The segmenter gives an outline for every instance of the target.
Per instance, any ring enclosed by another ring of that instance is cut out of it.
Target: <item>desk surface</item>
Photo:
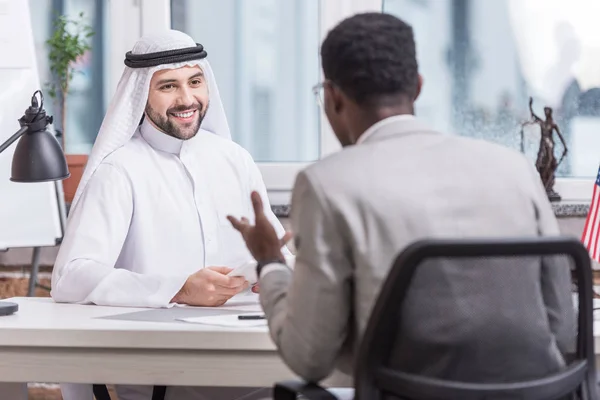
[[[69,382],[74,383],[105,382],[117,384],[154,384],[210,386],[270,386],[273,382],[296,378],[279,357],[266,328],[225,328],[178,322],[155,322],[106,319],[110,317],[122,318],[124,314],[150,311],[146,309],[56,304],[51,299],[35,298],[15,298],[6,300],[18,303],[20,308],[15,315],[0,317],[0,390],[3,382]],[[349,383],[344,376],[334,374],[324,385],[343,386]],[[600,320],[595,320],[596,352],[600,354]]]
[[[274,351],[275,347],[269,336],[267,327],[256,327],[232,328],[194,324],[176,321],[170,322],[159,322],[106,319],[108,317],[137,312],[152,312],[152,310],[140,308],[110,307],[90,305],[58,304],[47,298],[13,298],[4,300],[19,303],[19,311],[13,315],[0,317],[0,346],[116,348],[141,349],[163,349],[216,350],[220,349],[258,351]],[[222,309],[230,312],[236,304],[227,303]],[[256,296],[247,296],[246,303],[257,302]],[[200,312],[209,309],[193,307]],[[182,310],[170,309],[174,313]]]
[[[175,318],[186,312],[216,312],[216,308],[203,308],[187,307],[155,310],[147,309],[58,304],[47,298],[13,298],[5,300],[20,304],[17,314],[0,317],[0,397],[6,397],[2,390],[11,394],[11,399],[24,399],[25,387],[21,382],[58,382],[81,383],[100,382],[116,384],[204,386],[269,386],[277,381],[296,378],[280,358],[265,326],[257,327],[230,328],[179,322]],[[257,296],[251,295],[238,300],[238,304],[229,303],[219,309],[232,313],[247,312],[258,309]],[[153,318],[138,318],[141,312],[145,316],[151,314]],[[165,317],[165,313],[172,313],[173,318]]]
[[[117,348],[140,349],[236,350],[257,351],[272,351],[276,349],[269,335],[267,327],[254,327],[234,328],[194,324],[176,321],[170,322],[157,322],[125,319],[126,314],[158,311],[145,308],[109,307],[90,305],[58,304],[47,298],[33,298],[21,297],[3,300],[19,303],[19,312],[9,316],[0,316],[0,346]],[[252,295],[244,299],[236,299],[220,308],[226,313],[252,303],[257,307],[257,296]],[[600,353],[600,311],[595,311],[594,330],[596,353]],[[216,308],[186,307],[191,310],[214,312]],[[163,310],[163,312],[177,314],[181,309]],[[594,300],[594,307],[600,307],[600,300]]]

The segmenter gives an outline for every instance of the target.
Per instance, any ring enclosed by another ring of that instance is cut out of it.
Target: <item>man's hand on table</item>
[[[221,306],[232,297],[246,289],[249,284],[243,277],[226,276],[233,268],[215,266],[202,269],[189,276],[182,288],[172,300],[172,302],[194,306]]]

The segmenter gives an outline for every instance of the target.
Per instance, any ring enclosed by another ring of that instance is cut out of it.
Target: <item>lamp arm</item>
[[[1,153],[9,147],[10,147],[10,145],[27,132],[29,128],[28,125],[25,125],[5,142],[1,145],[0,146],[0,153]]]

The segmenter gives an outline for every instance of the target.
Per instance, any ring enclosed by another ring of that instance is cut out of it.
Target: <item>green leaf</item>
[[[51,97],[57,99],[65,100],[68,93],[69,85],[77,70],[74,66],[76,61],[88,51],[93,50],[89,41],[94,34],[92,27],[85,23],[84,17],[84,13],[80,12],[77,19],[72,19],[67,16],[56,13],[54,17],[53,30],[50,36],[45,43],[48,49],[48,57],[50,70],[52,74],[52,81],[47,84],[49,88],[48,92]],[[64,109],[59,111],[63,113]]]

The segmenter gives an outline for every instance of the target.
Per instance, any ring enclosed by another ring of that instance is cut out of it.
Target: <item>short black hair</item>
[[[346,19],[329,32],[321,47],[322,66],[325,78],[331,81],[359,105],[371,105],[387,97],[404,94],[412,100],[416,94],[418,83],[418,67],[413,30],[409,24],[389,14],[381,13],[361,13]]]

